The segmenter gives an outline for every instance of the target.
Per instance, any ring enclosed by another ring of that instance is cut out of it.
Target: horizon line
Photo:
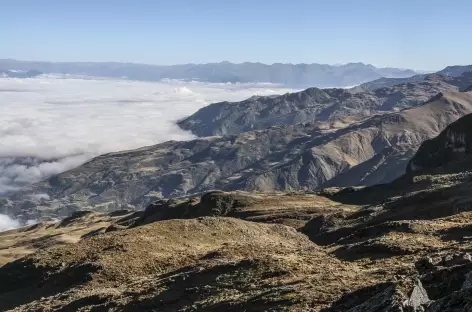
[[[389,66],[381,66],[370,63],[366,63],[361,61],[356,62],[338,63],[334,64],[320,63],[312,62],[314,63],[286,63],[282,62],[268,63],[247,61],[243,62],[220,61],[201,63],[182,63],[165,65],[141,62],[121,61],[61,61],[39,60],[23,60],[12,58],[0,58],[0,61],[9,61],[31,63],[46,63],[65,64],[69,63],[80,64],[114,64],[137,65],[142,65],[160,67],[182,66],[189,65],[197,65],[226,64],[238,65],[251,64],[270,66],[279,65],[290,65],[294,66],[305,65],[315,65],[335,67],[340,67],[355,64],[360,64],[366,66],[371,66],[378,69],[391,68],[403,70],[411,70],[417,72],[434,72],[438,70],[427,69],[429,70],[399,67]],[[465,64],[461,65],[449,65],[446,67],[453,66],[464,66],[470,64]]]

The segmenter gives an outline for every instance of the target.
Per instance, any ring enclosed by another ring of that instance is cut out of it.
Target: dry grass
[[[79,242],[82,236],[86,234],[101,228],[105,228],[117,220],[117,217],[114,218],[106,215],[94,213],[77,219],[74,223],[62,227],[60,223],[46,222],[0,233],[0,266],[34,252],[39,249],[44,249],[53,246],[68,244],[73,244]]]
[[[230,217],[207,217],[166,220],[80,239],[82,235],[115,223],[120,218],[99,214],[88,214],[64,224],[46,224],[32,228],[7,232],[0,235],[0,261],[6,261],[28,255],[0,272],[0,277],[10,291],[6,293],[0,288],[0,311],[16,307],[15,311],[88,311],[93,309],[111,311],[220,311],[224,310],[243,311],[275,310],[280,311],[319,311],[337,301],[348,293],[397,278],[417,275],[414,263],[425,256],[472,250],[472,243],[467,234],[472,227],[472,212],[461,212],[441,217],[424,213],[427,199],[411,197],[411,202],[387,203],[387,208],[366,213],[358,206],[339,203],[324,197],[311,194],[257,193],[235,192],[229,194],[244,203],[230,212]],[[296,230],[307,230],[306,223],[320,215],[325,216],[322,232],[310,238]],[[333,238],[331,243],[322,246],[315,243],[318,237],[328,237],[332,231],[344,231],[341,239]],[[412,216],[409,220],[385,221],[384,214],[388,216]],[[441,212],[441,205],[448,205],[449,201],[435,202],[434,211]],[[185,209],[197,207],[199,200],[191,199]],[[402,287],[411,287],[407,280]]]
[[[262,308],[280,304],[293,311],[301,310],[308,305],[325,306],[347,291],[377,281],[367,275],[361,275],[361,270],[354,264],[341,261],[329,255],[291,227],[250,222],[231,218],[201,218],[197,219],[163,221],[135,228],[92,237],[73,244],[41,250],[26,259],[33,262],[36,269],[48,268],[47,284],[56,285],[62,281],[64,274],[71,274],[81,286],[75,287],[65,296],[48,298],[40,303],[43,308],[62,306],[78,300],[90,300],[90,294],[106,297],[106,304],[121,302],[122,306],[138,312],[146,301],[171,300],[170,289],[183,294],[193,284],[192,292],[195,297],[190,304],[184,300],[163,305],[161,311],[173,311],[189,308],[193,303],[209,309],[227,302],[242,307],[262,296],[261,301],[256,303]],[[9,302],[13,305],[24,299],[24,288],[20,288],[17,292],[9,293],[7,298],[0,296],[0,302]],[[87,270],[83,275],[93,271],[93,278],[84,284],[79,268],[89,263],[95,270]],[[20,311],[28,311],[39,305],[37,300],[22,307]],[[44,296],[45,289],[40,289],[35,297]],[[71,273],[65,268],[76,268],[80,273]],[[18,270],[24,270],[24,264],[18,264]],[[208,293],[210,287],[213,291]]]

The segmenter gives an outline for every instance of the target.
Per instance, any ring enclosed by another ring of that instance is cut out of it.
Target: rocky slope
[[[422,80],[414,83],[403,83],[393,86],[379,88],[370,92],[363,92],[341,89],[323,89],[311,88],[300,92],[268,97],[254,97],[237,103],[225,102],[212,104],[201,109],[191,116],[179,122],[179,126],[185,130],[189,130],[200,137],[218,135],[236,134],[247,131],[263,129],[271,126],[300,124],[315,122],[319,122],[320,128],[340,127],[376,114],[397,111],[402,109],[419,105],[440,92],[444,93],[461,90],[472,85],[472,72],[459,77],[442,76],[434,74],[424,76]]]
[[[386,87],[390,87],[398,84],[407,83],[414,83],[423,81],[431,75],[439,75],[454,80],[454,77],[470,77],[472,69],[472,66],[468,65],[469,66],[451,66],[432,74],[427,74],[417,75],[409,77],[399,78],[392,78],[384,77],[371,81],[362,84],[354,89],[361,90],[371,91],[379,88]]]
[[[16,307],[16,311],[36,311],[40,310],[73,311],[80,309],[110,311],[220,311],[301,310],[325,306],[351,287],[359,287],[369,276],[363,278],[359,276],[357,266],[338,260],[310,242],[307,237],[286,226],[257,223],[230,218],[205,217],[200,219],[170,220],[94,236],[75,244],[42,250],[26,258],[6,265],[0,269],[0,275],[3,281],[0,287],[0,308],[5,311]],[[343,274],[344,283],[340,284],[338,278],[332,274]],[[44,286],[38,288],[41,278]]]
[[[380,88],[384,88],[389,87],[400,84],[413,83],[420,82],[424,80],[427,75],[425,74],[416,75],[411,77],[399,78],[388,78],[384,77],[371,81],[362,84],[351,89],[353,90],[370,91]]]
[[[472,153],[472,133],[470,132],[472,123],[472,115],[468,115],[449,125],[439,136],[423,143],[421,147],[409,164],[408,171],[412,173],[417,172],[429,172],[433,173],[450,172],[459,172],[472,169],[471,155]]]
[[[157,201],[142,212],[112,216],[83,212],[54,225],[42,225],[1,234],[0,238],[20,241],[28,246],[47,239],[47,228],[69,235],[78,229],[80,234],[89,224],[96,224],[99,229],[85,234],[79,241],[33,247],[38,249],[35,253],[6,264],[0,268],[0,310],[12,311],[268,311],[370,312],[387,311],[466,312],[472,308],[472,241],[470,235],[472,224],[471,201],[472,173],[466,171],[434,173],[434,168],[446,168],[457,160],[440,157],[432,163],[419,152],[414,159],[416,164],[429,169],[411,171],[393,183],[360,189],[327,189],[317,194],[269,194],[238,192],[214,192],[186,200]],[[424,144],[440,152],[444,135],[470,133],[472,125],[467,116],[443,131],[437,139]],[[469,149],[470,140],[460,140]]]
[[[456,66],[448,66],[444,69],[436,73],[443,75],[452,76],[459,76],[466,72],[470,72],[472,69],[472,65],[462,65],[464,66],[458,65],[454,65]]]
[[[136,150],[103,155],[77,168],[59,175],[0,200],[0,213],[12,215],[26,220],[48,217],[63,217],[76,210],[91,209],[98,211],[107,211],[142,208],[158,198],[181,197],[214,189],[267,191],[278,190],[314,190],[321,187],[334,186],[369,185],[388,182],[403,174],[408,163],[422,142],[439,134],[446,126],[472,111],[472,93],[449,93],[434,98],[426,104],[399,112],[374,117],[362,122],[334,132],[319,131],[314,124],[271,127],[265,130],[246,132],[238,135],[219,137],[209,137],[187,142],[169,142]]]

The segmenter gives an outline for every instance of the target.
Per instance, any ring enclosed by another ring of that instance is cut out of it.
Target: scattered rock
[[[470,272],[465,275],[465,279],[461,289],[467,289],[472,288],[472,271]]]
[[[472,311],[472,288],[469,288],[458,291],[456,291],[445,297],[431,303],[431,304],[426,310],[426,312],[468,312]]]
[[[448,267],[472,263],[472,258],[469,252],[457,252],[452,254],[434,256],[428,256],[419,260],[415,264],[416,268],[420,274],[424,274],[430,272],[432,272]]]
[[[369,299],[362,304],[348,310],[346,312],[375,312],[379,311],[386,312],[400,312],[404,311],[404,302],[408,300],[406,296],[398,289],[397,285],[394,284],[388,288],[384,291]]]
[[[417,279],[414,286],[407,303],[407,306],[412,307],[414,311],[420,311],[420,309],[424,308],[425,305],[429,304],[430,300],[427,293],[419,279]]]
[[[206,194],[201,197],[200,202],[200,207],[199,209],[203,215],[216,216],[225,216],[233,210],[234,206],[234,199],[232,195],[219,191],[215,191]]]
[[[434,258],[429,256],[426,257],[421,259],[416,262],[415,265],[416,268],[420,274],[424,274],[433,271],[437,269],[437,265],[443,260],[439,257]]]

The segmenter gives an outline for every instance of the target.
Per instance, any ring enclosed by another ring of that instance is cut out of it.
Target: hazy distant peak
[[[42,74],[42,72],[35,70],[20,70],[14,69],[4,70],[0,69],[0,77],[7,78],[32,78],[38,76]]]
[[[157,81],[165,79],[194,80],[215,83],[247,83],[264,82],[280,84],[298,88],[311,87],[345,87],[357,85],[383,77],[408,77],[416,74],[415,71],[391,68],[380,68],[362,63],[350,63],[340,66],[335,66],[324,64],[288,64],[278,63],[270,65],[257,62],[246,62],[238,64],[225,61],[217,63],[199,64],[187,64],[163,66],[155,65],[108,62],[97,63],[89,62],[30,62],[11,60],[0,60],[0,68],[14,68],[20,70],[27,70],[34,68],[44,73],[82,75],[97,77],[119,78],[126,77],[131,80],[152,81]]]

